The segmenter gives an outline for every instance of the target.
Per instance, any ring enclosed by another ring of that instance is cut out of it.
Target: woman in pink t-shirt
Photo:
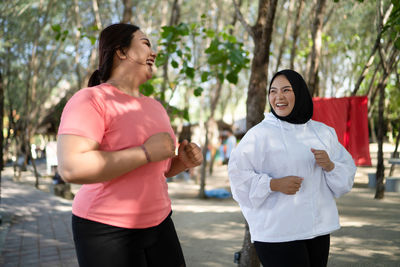
[[[200,147],[185,140],[179,146],[178,155],[175,155],[175,137],[166,111],[158,101],[140,94],[139,86],[151,78],[154,61],[156,56],[147,37],[137,26],[126,24],[115,24],[107,27],[100,33],[99,48],[99,69],[92,74],[87,88],[81,89],[68,102],[64,109],[58,133],[58,165],[59,173],[66,182],[82,184],[81,188],[75,197],[72,210],[72,226],[76,250],[80,266],[149,266],[185,266],[182,250],[171,217],[171,202],[168,195],[166,177],[171,177],[187,169],[200,165],[203,159]]]

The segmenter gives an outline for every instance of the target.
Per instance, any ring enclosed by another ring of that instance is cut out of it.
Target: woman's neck
[[[139,88],[140,87],[133,82],[125,79],[119,79],[115,77],[111,77],[105,82],[112,85],[117,88],[121,91],[134,97],[139,97],[140,95]]]

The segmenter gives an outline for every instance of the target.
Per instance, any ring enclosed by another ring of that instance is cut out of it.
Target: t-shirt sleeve
[[[96,93],[92,88],[89,89],[83,89],[77,92],[67,103],[61,116],[61,120],[58,132],[58,135],[63,134],[67,134],[76,135],[92,139],[96,141],[100,144],[103,138],[105,130],[104,102],[102,101],[100,92]]]

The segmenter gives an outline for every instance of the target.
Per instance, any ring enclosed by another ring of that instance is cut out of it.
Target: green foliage
[[[194,91],[194,95],[197,97],[201,95],[203,91],[203,88],[199,87],[197,87]]]
[[[212,40],[209,46],[204,52],[209,56],[207,61],[211,68],[212,67],[217,66],[217,77],[222,83],[225,79],[229,82],[233,84],[237,84],[238,80],[238,75],[241,70],[248,67],[249,60],[248,57],[248,52],[243,49],[243,43],[238,42],[234,36],[228,33],[226,30],[218,34],[215,33],[209,36],[215,36]],[[206,74],[202,75],[202,81],[211,74],[207,71]],[[209,32],[209,30],[204,32]]]
[[[399,110],[400,104],[400,89],[399,91],[400,85],[400,81],[397,80],[393,81],[387,85],[386,90],[386,94],[390,100],[389,102],[388,100],[388,119],[392,121],[395,121],[400,122],[400,108]]]
[[[236,37],[228,33],[229,27],[226,27],[223,31],[218,32],[205,26],[205,21],[207,17],[203,15],[199,23],[181,23],[176,26],[165,26],[161,28],[160,37],[158,41],[159,51],[156,60],[156,66],[160,67],[168,63],[175,71],[175,78],[169,84],[169,89],[172,95],[178,85],[182,85],[183,82],[193,88],[193,95],[197,97],[201,96],[204,91],[204,87],[209,87],[216,78],[222,83],[226,80],[230,83],[235,84],[239,81],[238,75],[241,70],[248,67],[249,62],[248,53],[244,48],[243,43],[239,42]],[[178,108],[169,106],[165,98],[164,94],[160,92],[154,84],[154,80],[151,80],[141,87],[143,94],[153,94],[159,97],[168,110],[172,111],[171,115],[173,117],[179,114],[186,114]],[[192,49],[197,39],[210,44],[202,53],[206,56],[205,63],[201,66],[195,66],[192,54]],[[184,118],[189,119],[188,113]]]
[[[341,0],[334,0],[335,3],[337,3]],[[365,0],[356,0],[361,3]]]
[[[65,40],[67,37],[69,32],[68,30],[64,30],[62,31],[60,24],[56,24],[51,26],[52,29],[56,34],[55,38],[58,42],[58,40],[65,41]]]
[[[399,134],[400,124],[400,92],[399,87],[400,89],[400,83],[399,76],[397,76],[397,79],[388,84],[385,91],[386,91],[387,98],[391,100],[387,102],[387,118],[391,124],[392,126],[393,131],[392,131],[394,138]],[[397,75],[399,75],[400,70],[397,70]]]
[[[389,32],[390,36],[393,41],[396,48],[400,50],[400,1],[398,0],[392,0],[393,8],[391,14],[390,13],[389,19],[384,28],[384,32]]]
[[[97,26],[95,24],[94,26],[90,26],[85,29],[81,27],[77,28],[77,30],[81,32],[80,38],[82,39],[87,38],[90,42],[93,46],[94,45],[97,39],[97,34],[99,30]],[[55,24],[50,26],[55,33],[55,40],[60,41],[65,41],[67,38],[70,32],[69,30],[63,30],[60,24]]]
[[[190,120],[189,116],[189,112],[188,108],[180,109],[176,107],[172,106],[166,105],[166,109],[171,116],[174,117],[180,117],[188,121]]]
[[[141,93],[146,96],[149,96],[153,94],[155,90],[155,89],[152,83],[152,80],[150,80],[145,83],[141,85],[140,86],[139,88]]]
[[[141,92],[146,95],[151,95],[161,100],[169,111],[170,103],[178,107],[173,116],[189,118],[188,112],[184,112],[185,101],[189,103],[192,112],[201,101],[201,107],[206,113],[210,97],[218,82],[222,82],[224,87],[220,98],[229,99],[229,105],[243,104],[244,91],[248,83],[249,76],[248,63],[253,56],[246,51],[253,48],[253,42],[241,25],[221,27],[231,24],[233,8],[229,1],[212,1],[212,10],[209,1],[184,1],[180,3],[182,24],[160,28],[168,19],[170,9],[159,9],[159,1],[138,1],[134,9],[133,23],[137,23],[151,38],[156,37],[158,56],[156,60],[157,71],[154,78],[141,86]],[[37,74],[36,103],[45,103],[48,95],[57,96],[65,88],[65,84],[77,91],[77,70],[80,70],[81,79],[94,68],[89,65],[89,58],[99,33],[93,11],[92,1],[78,1],[80,26],[78,26],[73,1],[51,1],[27,0],[1,1],[0,64],[4,79],[8,83],[6,95],[6,110],[9,110],[10,102],[18,114],[24,114],[26,93],[29,79],[32,80],[33,71],[29,60],[34,51],[37,56],[36,67],[40,70]],[[324,18],[323,39],[320,66],[320,86],[337,93],[350,90],[366,62],[376,37],[376,1],[342,1],[327,1],[327,12]],[[310,30],[311,20],[314,16],[312,1],[306,1],[301,17],[295,64],[295,68],[305,73],[311,49]],[[381,43],[385,45],[390,37],[399,48],[399,0],[384,0],[381,5],[385,10],[392,1],[394,6]],[[113,1],[99,1],[99,15],[103,28],[122,17],[123,2]],[[275,61],[285,23],[275,23],[270,55],[271,66],[275,67]],[[251,26],[257,17],[257,1],[248,1],[240,8]],[[279,22],[294,21],[295,15],[287,16],[288,1],[278,1],[282,12],[276,18]],[[375,67],[372,66],[360,88],[359,93],[366,93]],[[291,39],[290,35],[282,59],[282,66],[288,66],[290,55]],[[163,79],[160,74],[165,64],[169,66],[168,73],[169,79],[166,83],[166,91],[163,92]],[[391,90],[387,95],[394,99],[395,86],[394,75],[390,75]],[[75,62],[75,54],[79,52],[79,62]],[[377,55],[374,64],[380,64]],[[76,40],[78,32],[81,39]],[[199,115],[193,112],[192,117]]]

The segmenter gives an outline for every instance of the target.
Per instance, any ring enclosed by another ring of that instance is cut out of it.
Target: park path
[[[70,225],[72,202],[55,196],[47,192],[51,186],[51,178],[41,177],[39,191],[33,187],[34,180],[31,172],[24,172],[20,182],[13,182],[12,177],[12,169],[8,167],[2,172],[1,193],[1,211],[3,222],[0,226],[0,266],[8,267],[43,266],[77,266]],[[367,266],[400,267],[400,193],[386,192],[383,200],[373,200],[374,190],[367,187],[368,182],[367,173],[374,172],[374,167],[359,167],[357,173],[354,187],[351,192],[337,201],[342,228],[332,234],[330,256],[328,266],[346,266],[363,267]],[[168,184],[173,206],[173,217],[182,245],[188,267],[216,267],[237,266],[233,262],[233,254],[241,248],[244,231],[244,219],[237,204],[231,199],[213,199],[201,200],[197,198],[198,186],[192,182],[186,182],[182,179],[176,179]],[[226,166],[217,166],[213,175],[207,178],[207,189],[220,188],[229,188]],[[373,146],[370,155],[375,155]],[[393,147],[385,147],[388,152]],[[395,172],[398,177],[400,167]],[[377,159],[373,157],[373,162]]]

